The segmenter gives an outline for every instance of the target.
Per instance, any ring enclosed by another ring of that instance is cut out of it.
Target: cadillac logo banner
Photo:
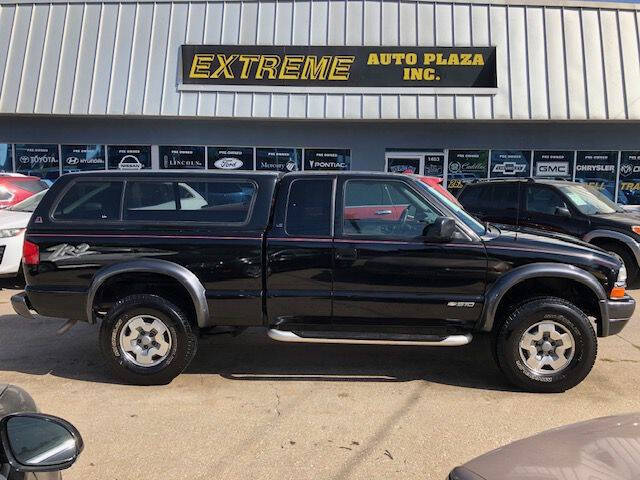
[[[182,45],[182,84],[254,86],[389,87],[448,87],[497,88],[496,47],[379,47],[357,46],[261,46],[235,45]]]

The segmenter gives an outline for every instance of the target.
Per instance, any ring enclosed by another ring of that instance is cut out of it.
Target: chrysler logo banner
[[[616,170],[618,155],[618,151],[578,151],[576,157],[576,170],[575,179],[580,182],[589,184],[595,187],[608,197],[614,200],[616,181]]]
[[[456,87],[497,88],[495,47],[375,47],[353,46],[267,46],[230,45],[182,45],[183,85],[222,85],[309,86],[336,87]]]

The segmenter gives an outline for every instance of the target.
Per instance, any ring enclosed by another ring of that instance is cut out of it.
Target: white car
[[[25,230],[33,212],[43,196],[47,192],[44,190],[6,209],[0,211],[0,278],[5,278],[14,277],[19,274],[22,256]]]

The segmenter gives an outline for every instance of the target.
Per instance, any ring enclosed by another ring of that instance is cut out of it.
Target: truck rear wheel
[[[197,347],[197,337],[191,324],[181,309],[172,303],[158,296],[152,295],[133,295],[124,298],[115,303],[101,325],[99,336],[100,348],[107,363],[114,373],[129,383],[144,385],[159,385],[169,383],[186,368],[195,355]]]
[[[496,352],[500,369],[512,383],[527,391],[546,393],[562,392],[579,384],[588,374],[594,365],[597,353],[597,340],[595,332],[587,317],[579,308],[567,301],[556,297],[542,297],[525,302],[512,311],[497,333]]]

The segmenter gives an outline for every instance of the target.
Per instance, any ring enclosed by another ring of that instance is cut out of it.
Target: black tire
[[[580,383],[588,374],[594,365],[597,353],[597,339],[596,334],[587,316],[577,307],[568,301],[555,297],[540,297],[524,302],[513,310],[499,329],[496,338],[496,354],[500,369],[511,383],[527,391],[542,393],[558,393],[572,388]],[[557,372],[549,371],[538,373],[526,366],[521,355],[520,341],[526,332],[542,321],[553,322],[573,336],[573,355],[568,350],[565,356],[571,358],[568,364]]]
[[[616,254],[621,258],[624,263],[627,271],[627,284],[630,285],[637,279],[638,275],[639,268],[634,256],[629,252],[627,248],[620,244],[614,243],[608,243],[602,246],[602,248],[609,252]]]
[[[110,369],[118,376],[129,383],[141,385],[161,385],[168,384],[187,367],[195,355],[197,348],[197,333],[189,320],[182,310],[172,303],[158,296],[145,294],[128,296],[116,302],[100,325],[99,342],[101,351]],[[151,366],[141,366],[136,363],[131,354],[124,352],[120,344],[120,335],[129,320],[140,315],[149,315],[161,321],[166,327],[164,334],[171,344],[166,354],[158,364]]]

